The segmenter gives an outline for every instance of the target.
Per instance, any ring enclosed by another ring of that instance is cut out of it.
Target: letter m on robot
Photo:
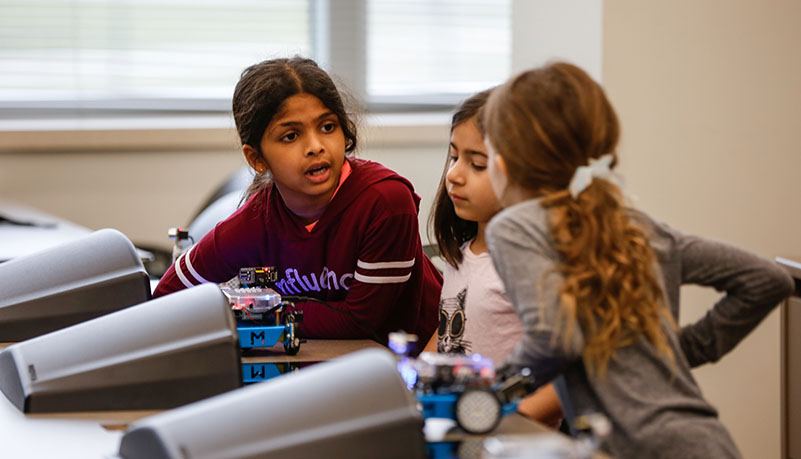
[[[260,339],[260,343],[258,344],[264,345],[265,343],[265,333],[262,329],[262,331],[258,332],[259,333],[253,332],[250,333],[250,342],[251,346],[255,346],[256,344],[256,340]]]

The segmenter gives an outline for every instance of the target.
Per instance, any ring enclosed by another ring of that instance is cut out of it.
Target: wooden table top
[[[293,356],[287,355],[281,344],[270,348],[252,349],[242,349],[242,363],[278,363],[301,362],[318,362],[331,360],[356,351],[369,348],[386,348],[377,342],[370,340],[337,340],[311,339],[302,343],[297,354]]]

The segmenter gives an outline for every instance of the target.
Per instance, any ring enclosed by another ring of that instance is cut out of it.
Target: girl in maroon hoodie
[[[299,334],[312,338],[378,338],[384,343],[389,331],[403,330],[428,338],[436,328],[441,276],[423,252],[418,229],[419,199],[409,181],[377,163],[351,157],[357,146],[356,127],[346,112],[339,93],[329,76],[310,59],[298,58],[267,60],[245,69],[233,95],[233,113],[245,157],[256,174],[245,204],[173,263],[155,290],[154,297],[207,282],[222,283],[236,276],[240,267],[275,266],[281,276],[275,288],[282,295],[301,295],[324,301],[334,308],[314,302],[298,302],[297,307],[305,313]]]

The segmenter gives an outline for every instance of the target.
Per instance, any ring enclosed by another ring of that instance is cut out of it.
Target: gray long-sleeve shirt
[[[677,331],[667,326],[665,330],[676,359],[675,366],[658,355],[652,345],[642,338],[632,345],[616,350],[603,379],[588,375],[581,360],[582,334],[577,329],[572,341],[565,347],[554,324],[559,307],[558,290],[563,277],[554,271],[560,260],[550,233],[548,212],[536,199],[508,207],[493,218],[487,229],[488,245],[493,261],[524,327],[524,338],[506,361],[509,365],[530,367],[541,385],[561,375],[556,387],[568,417],[595,412],[603,414],[612,422],[613,430],[603,448],[617,457],[726,458],[740,456],[729,434],[717,418],[717,412],[703,397],[690,371],[691,367],[716,361],[735,346],[782,300],[793,292],[793,282],[787,273],[774,263],[727,244],[685,234],[654,221],[643,213],[632,210],[629,215],[650,233],[649,240],[656,254],[667,304],[678,324],[679,288],[683,283],[713,287],[724,294],[702,319]]]

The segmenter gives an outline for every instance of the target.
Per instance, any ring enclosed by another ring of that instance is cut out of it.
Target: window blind
[[[310,53],[309,2],[293,0],[0,0],[0,104],[28,103],[49,106],[63,104],[83,107],[124,105],[128,108],[192,108],[228,109],[233,88],[241,71],[247,66],[265,58]]]
[[[367,65],[367,94],[372,97],[405,96],[420,94],[470,94],[500,83],[509,75],[511,64],[511,0],[368,0],[367,17],[368,52]]]
[[[315,58],[315,28],[337,27],[363,32],[337,35],[345,41],[359,39],[367,43],[336,43],[344,49],[360,53],[357,84],[369,102],[400,104],[452,103],[466,95],[502,82],[509,74],[511,55],[511,0],[349,0],[345,4],[338,0],[0,0],[0,109],[35,108],[181,110],[229,110],[233,88],[243,68],[262,59],[299,54]],[[335,14],[314,16],[321,2],[329,2],[330,8],[359,5],[365,15]],[[320,23],[325,18],[343,24]],[[438,95],[459,95],[439,100]]]

